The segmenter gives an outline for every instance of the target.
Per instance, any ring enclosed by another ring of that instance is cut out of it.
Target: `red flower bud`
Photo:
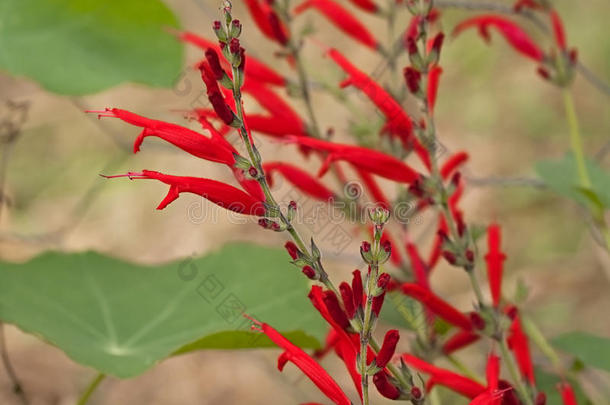
[[[299,250],[294,242],[290,241],[287,241],[284,246],[290,256],[295,261],[298,257]]]
[[[373,382],[377,389],[380,394],[385,397],[394,400],[400,398],[400,392],[397,387],[392,384],[389,380],[387,374],[382,370],[374,375]]]
[[[225,73],[220,63],[218,55],[212,48],[208,48],[205,52],[205,56],[207,61],[216,80],[220,80],[224,77]]]
[[[240,51],[241,46],[240,43],[239,39],[235,38],[232,38],[229,44],[229,50],[231,54],[238,54]]]
[[[539,392],[536,397],[535,400],[535,405],[546,405],[546,394],[543,392]]]
[[[381,244],[382,249],[387,253],[390,253],[392,250],[392,245],[390,241],[386,239]]]
[[[475,329],[482,330],[485,328],[486,324],[484,319],[476,312],[471,312],[469,315],[470,320]]]
[[[307,265],[308,266],[304,266],[302,269],[303,274],[307,276],[310,279],[314,280],[316,277],[316,272],[312,267]]]
[[[404,69],[404,77],[408,88],[411,93],[417,93],[420,87],[421,73],[412,67],[410,65]]]
[[[420,388],[415,386],[413,386],[410,391],[411,395],[414,399],[419,399],[422,397],[422,393]]]
[[[443,256],[447,261],[449,264],[454,265],[458,262],[457,261],[455,254],[451,252],[447,251],[443,251],[442,254]]]
[[[340,293],[341,295],[345,310],[349,319],[351,319],[354,317],[356,309],[354,305],[353,299],[354,299],[353,295],[352,290],[347,282],[342,282],[339,286]]]
[[[341,307],[337,297],[334,292],[330,291],[325,291],[323,295],[323,300],[330,314],[333,319],[341,328],[345,329],[350,326],[349,320],[347,316]]]
[[[309,196],[321,201],[326,202],[334,198],[334,193],[318,180],[305,171],[298,167],[288,163],[276,162],[269,162],[262,165],[266,173],[267,179],[271,186],[273,183],[273,173],[278,172],[290,182],[290,183]]]
[[[377,281],[377,286],[382,289],[386,289],[391,279],[389,273],[384,273],[380,275]]]
[[[354,307],[357,309],[362,308],[363,304],[363,294],[364,296],[363,288],[361,272],[358,270],[353,271],[352,287]]]
[[[376,365],[380,368],[385,368],[385,367],[391,359],[395,352],[397,343],[400,337],[398,330],[389,330],[386,334],[383,341],[382,345],[377,355],[376,360]]]
[[[381,294],[373,298],[372,306],[372,310],[373,314],[378,317],[382,307],[386,293],[385,291]]]
[[[444,41],[444,34],[441,32],[436,35],[433,40],[432,45],[432,51],[436,52],[439,55]]]
[[[415,39],[412,37],[408,37],[406,42],[407,48],[409,55],[413,55],[418,53],[418,48]]]
[[[365,241],[363,241],[361,245],[361,250],[366,253],[370,251],[371,250],[371,246],[369,242]]]
[[[465,255],[467,260],[472,263],[473,261],[474,263],[474,252],[472,250],[468,249],[467,251],[466,249]]]
[[[565,382],[560,382],[562,383],[557,384],[557,388],[560,392],[562,399],[563,404],[566,405],[578,405],[578,403],[574,392],[572,388],[569,383]]]

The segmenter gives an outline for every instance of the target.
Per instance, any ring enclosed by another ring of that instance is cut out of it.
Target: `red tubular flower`
[[[523,331],[520,319],[518,313],[514,318],[509,329],[509,334],[507,340],[509,346],[515,357],[522,375],[532,386],[535,386],[535,377],[533,364],[527,336]]]
[[[136,139],[133,148],[134,153],[140,152],[140,147],[144,139],[149,136],[156,136],[197,157],[207,160],[222,163],[231,166],[235,163],[234,153],[236,153],[235,149],[221,136],[217,136],[213,131],[211,139],[199,133],[178,125],[148,118],[139,115],[128,111],[116,108],[108,108],[104,111],[89,111],[99,113],[99,117],[111,117],[118,118],[132,125],[140,127],[144,129]]]
[[[244,0],[245,3],[251,15],[257,26],[264,35],[270,39],[276,41],[282,45],[286,44],[288,40],[288,36],[286,28],[281,23],[277,15],[270,6],[265,1],[255,0]]]
[[[354,306],[356,310],[363,307],[363,296],[364,296],[362,280],[361,272],[358,269],[353,271],[352,287]]]
[[[395,352],[396,346],[400,336],[398,330],[389,330],[385,335],[382,345],[376,357],[376,365],[380,368],[385,368],[388,363],[391,359]]]
[[[294,9],[295,14],[300,14],[310,8],[315,8],[324,15],[338,28],[356,40],[372,49],[378,48],[378,42],[364,25],[347,10],[332,0],[307,0]]]
[[[474,332],[467,330],[460,330],[447,340],[442,347],[442,351],[446,354],[450,354],[462,348],[466,347],[475,342],[481,337]]]
[[[500,358],[493,354],[489,354],[486,370],[487,382],[487,390],[476,397],[469,405],[500,405],[504,402],[502,400],[506,391],[511,389],[511,388],[499,390]]]
[[[349,319],[353,318],[355,314],[355,308],[353,300],[353,294],[350,286],[347,282],[343,282],[339,285],[339,289],[344,306],[347,315]]]
[[[571,386],[571,385],[566,382],[562,382],[558,384],[557,383],[557,388],[559,391],[561,395],[563,404],[566,405],[578,405],[578,403],[574,392]]]
[[[415,278],[416,283],[425,289],[429,289],[428,276],[429,271],[426,265],[419,254],[416,246],[412,243],[408,243],[406,247],[407,252],[409,256],[411,265]]]
[[[414,94],[418,93],[420,88],[421,74],[418,70],[408,65],[404,70],[403,75],[404,73],[404,78],[407,86],[410,92]]]
[[[378,9],[377,5],[371,0],[350,0],[354,5],[365,11],[371,12],[375,13]]]
[[[488,276],[493,303],[495,307],[498,307],[501,297],[501,288],[503,268],[503,262],[507,257],[500,251],[501,239],[501,230],[498,224],[493,224],[488,227],[487,235],[488,243],[488,252],[485,258],[487,265]]]
[[[428,267],[430,271],[435,267],[439,260],[441,255],[443,243],[445,238],[448,232],[448,227],[444,216],[441,213],[439,216],[439,222],[437,230],[431,250],[428,259]]]
[[[219,118],[227,125],[231,125],[235,118],[235,115],[225,100],[221,92],[212,69],[207,61],[202,61],[199,65],[199,70],[200,68],[202,78],[206,85],[208,98],[214,110]]]
[[[350,405],[351,403],[349,399],[332,377],[310,356],[283,336],[276,330],[266,323],[261,323],[251,318],[254,323],[253,328],[262,332],[278,346],[284,350],[278,359],[278,370],[282,371],[287,362],[291,362],[297,366],[319,389],[324,394],[337,405]]]
[[[244,70],[246,77],[259,82],[277,86],[285,86],[286,82],[285,78],[275,71],[259,60],[251,56],[248,56],[248,62]],[[193,33],[185,31],[186,32],[179,32],[177,35],[180,40],[190,43],[205,51],[209,48],[214,49],[218,54],[223,55],[217,43],[206,39]],[[230,65],[223,56],[220,57],[221,65],[228,71],[230,71]]]
[[[301,127],[297,134],[306,134],[305,125],[301,118],[287,102],[275,92],[262,83],[255,81],[248,81],[242,86],[241,90],[255,98],[259,104],[269,112],[272,116],[295,122],[295,127]]]
[[[567,46],[566,37],[563,23],[559,15],[555,10],[550,10],[550,16],[554,34],[555,40],[557,44],[562,51],[566,50]]]
[[[385,91],[382,87],[363,72],[358,69],[353,65],[340,53],[334,49],[330,49],[327,54],[350,76],[341,83],[342,87],[353,85],[358,88],[369,97],[369,98],[383,113],[387,120],[387,127],[389,131],[399,136],[405,146],[410,144],[413,137],[413,125],[411,119],[393,97]]]
[[[337,297],[333,291],[325,291],[323,294],[323,301],[330,315],[334,320],[342,329],[347,329],[350,325],[349,320],[346,314],[341,307],[339,301]]]
[[[220,80],[225,76],[225,72],[221,65],[217,52],[212,48],[208,48],[205,52],[205,57],[214,75],[215,80]]]
[[[441,75],[443,71],[441,67],[437,66],[433,66],[429,72],[427,88],[427,96],[428,108],[431,114],[433,114],[437,97],[439,83]]]
[[[333,199],[335,194],[319,181],[303,170],[291,164],[279,162],[268,162],[263,164],[263,168],[266,173],[268,184],[273,185],[273,173],[278,172],[288,180],[293,185],[306,194],[317,200],[326,202]]]
[[[287,241],[284,246],[287,251],[292,259],[295,260],[299,257],[298,256],[299,250],[295,243],[291,241]]]
[[[384,292],[377,296],[373,298],[372,304],[371,307],[372,313],[377,317],[379,317],[380,312],[383,305],[386,293],[385,290]]]
[[[308,137],[286,137],[285,142],[294,143],[311,148],[316,150],[328,152],[327,158],[318,175],[321,176],[327,171],[333,161],[338,160],[343,160],[348,162],[355,167],[397,182],[408,183],[412,183],[421,176],[414,170],[401,161],[391,156],[378,151],[362,147],[329,142]]]
[[[397,387],[392,384],[389,380],[387,375],[385,371],[382,370],[375,374],[373,378],[373,382],[376,387],[378,391],[383,397],[394,400],[400,398],[400,392]]]
[[[403,354],[402,358],[406,363],[419,370],[430,375],[431,377],[426,386],[427,392],[436,384],[444,386],[460,394],[472,399],[476,397],[480,394],[485,391],[485,387],[475,381],[448,370],[437,367],[426,362],[410,354]]]
[[[128,174],[115,176],[104,176],[109,178],[122,177],[128,177],[131,179],[153,179],[158,180],[170,186],[169,192],[156,209],[161,210],[178,198],[180,193],[186,192],[199,195],[220,206],[229,210],[248,215],[265,216],[266,210],[262,202],[241,190],[224,183],[209,179],[193,177],[174,176],[161,173],[154,171],[144,170],[138,173],[130,172]]]
[[[465,152],[461,151],[454,154],[447,159],[440,169],[440,173],[443,179],[448,179],[452,175],[455,170],[463,164],[469,159],[469,155]]]
[[[482,37],[487,41],[491,38],[488,30],[490,26],[494,27],[500,32],[513,48],[522,54],[538,62],[542,62],[545,56],[543,52],[533,40],[515,23],[510,20],[500,16],[492,15],[483,15],[471,18],[464,21],[457,25],[453,31],[453,35],[459,34],[468,28],[473,27],[477,27]]]
[[[384,208],[389,209],[391,205],[389,200],[379,186],[379,185],[372,175],[365,171],[360,169],[356,169],[359,176],[362,180],[371,196],[373,201],[379,205]]]
[[[470,330],[473,328],[469,318],[442,299],[434,294],[428,289],[416,284],[410,283],[403,283],[401,286],[401,291],[405,294],[419,301],[437,315],[450,323],[463,329]]]

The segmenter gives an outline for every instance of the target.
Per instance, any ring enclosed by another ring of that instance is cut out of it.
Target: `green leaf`
[[[610,338],[602,337],[583,332],[570,332],[552,339],[551,343],[558,349],[574,356],[589,366],[610,371]]]
[[[538,174],[553,191],[572,199],[585,206],[593,206],[598,209],[603,208],[610,208],[610,174],[595,162],[588,159],[586,161],[587,168],[592,184],[592,189],[583,189],[579,183],[576,162],[572,154],[567,154],[562,160],[556,161],[546,161],[538,162],[535,169]]]
[[[241,244],[228,246],[203,258],[149,267],[136,265],[90,252],[78,254],[48,253],[23,264],[0,263],[0,319],[16,325],[25,331],[39,336],[62,350],[75,361],[95,368],[101,372],[123,378],[138,375],[171,354],[203,349],[224,349],[274,346],[265,336],[250,330],[250,322],[241,316],[244,312],[282,331],[290,331],[289,336],[294,343],[303,347],[317,348],[326,331],[325,323],[307,300],[307,280],[289,264],[284,251]]]
[[[119,2],[92,0],[5,0],[0,3],[0,69],[5,69],[13,74],[26,76],[36,81],[48,90],[62,94],[79,95],[93,93],[124,82],[131,81],[156,86],[171,86],[178,76],[182,65],[183,47],[166,31],[166,27],[178,27],[178,22],[172,12],[159,0],[123,0]]]

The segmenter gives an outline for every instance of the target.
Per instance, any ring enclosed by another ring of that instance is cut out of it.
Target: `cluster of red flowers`
[[[310,302],[331,327],[324,348],[311,357],[268,325],[254,320],[255,327],[284,350],[277,363],[280,371],[291,361],[335,404],[352,404],[347,394],[317,361],[332,350],[343,361],[361,399],[368,404],[367,378],[370,374],[379,393],[387,398],[421,404],[432,387],[439,384],[470,399],[472,404],[545,404],[545,394],[537,390],[529,344],[518,309],[502,297],[502,277],[505,255],[501,249],[501,228],[495,223],[487,228],[488,249],[485,257],[491,300],[487,305],[479,290],[474,311],[465,313],[434,293],[429,278],[442,257],[451,265],[463,268],[474,281],[475,251],[473,231],[467,226],[459,204],[465,185],[459,170],[469,157],[465,152],[455,153],[440,165],[435,158],[433,114],[442,68],[438,65],[444,37],[442,31],[430,36],[441,13],[432,7],[432,1],[397,1],[414,15],[405,31],[404,48],[410,63],[404,70],[405,87],[422,106],[422,118],[413,120],[398,100],[336,49],[325,49],[325,54],[347,75],[339,87],[354,86],[372,102],[385,118],[380,133],[398,141],[405,153],[415,152],[428,174],[422,173],[395,156],[374,149],[320,139],[318,130],[300,116],[278,93],[290,82],[267,64],[248,55],[240,45],[241,23],[231,18],[230,9],[225,9],[225,23],[214,22],[215,42],[189,32],[178,33],[179,38],[204,50],[205,58],[198,64],[211,106],[191,111],[207,135],[180,126],[147,118],[116,108],[97,112],[103,117],[115,117],[143,129],[133,145],[137,153],[145,137],[156,136],[201,159],[224,164],[230,169],[242,189],[210,179],[174,176],[148,170],[122,175],[133,179],[156,179],[171,187],[158,209],[163,209],[183,192],[194,193],[235,212],[261,217],[259,223],[265,228],[277,231],[291,230],[294,240],[284,245],[295,265],[309,278],[324,285],[313,285],[309,294]],[[361,244],[361,254],[369,269],[363,274],[355,269],[351,283],[343,281],[336,289],[322,268],[319,249],[312,243],[310,250],[296,236],[291,220],[297,204],[291,203],[286,214],[280,211],[268,188],[278,174],[311,198],[327,202],[342,198],[319,179],[331,168],[347,181],[340,162],[347,163],[365,184],[369,197],[382,208],[372,213],[374,241]],[[360,44],[372,50],[387,53],[367,27],[347,8],[334,0],[306,0],[292,11],[271,0],[248,0],[244,2],[260,31],[282,48],[290,67],[298,67],[298,48],[285,15],[297,16],[307,11],[316,12]],[[577,56],[567,49],[563,27],[556,12],[531,1],[519,1],[516,7],[538,9],[550,16],[559,53],[546,54],[517,24],[501,16],[483,15],[469,19],[457,25],[454,35],[474,26],[488,40],[490,26],[498,30],[516,50],[539,63],[543,77],[564,84]],[[377,177],[398,183],[415,203],[418,212],[438,206],[438,229],[428,256],[424,259],[407,234],[398,244],[385,227],[392,204],[379,185]],[[373,341],[371,333],[387,292],[406,295],[423,307],[425,339],[408,354],[395,354],[399,337],[398,330],[388,330],[380,346]],[[446,356],[484,339],[490,343],[485,385],[471,378],[431,364],[438,356]],[[251,131],[297,146],[305,158],[315,155],[322,160],[317,177],[287,162],[262,162],[251,136]],[[521,376],[510,382],[500,378],[500,359],[495,353],[500,345],[517,365]],[[242,156],[224,136],[237,127],[250,154]],[[388,260],[409,270],[410,278],[392,277],[379,267]],[[244,115],[241,93],[253,97],[266,113]],[[363,12],[381,13],[381,8],[372,0],[351,0]],[[569,384],[559,386],[565,405],[577,404]],[[437,333],[434,326],[440,319],[455,330],[447,338]],[[414,370],[430,376],[420,388]]]

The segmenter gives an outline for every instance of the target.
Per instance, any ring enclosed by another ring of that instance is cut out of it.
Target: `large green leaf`
[[[89,94],[128,81],[158,86],[170,86],[178,76],[182,63],[182,46],[166,31],[166,27],[177,27],[178,23],[171,11],[159,0],[131,0],[111,1],[87,0],[1,0],[0,5],[0,69],[5,69],[16,75],[23,75],[35,80],[48,90],[63,94]]]
[[[597,336],[583,332],[571,332],[558,336],[552,340],[552,344],[558,349],[574,356],[589,366],[599,368],[610,372],[610,338]]]
[[[578,174],[575,160],[572,154],[567,154],[562,160],[554,161],[544,161],[536,163],[536,171],[549,187],[558,193],[576,201],[585,206],[595,205],[599,208],[610,208],[610,174],[595,162],[591,160],[586,161],[587,170],[589,174],[592,185],[591,190],[583,190],[579,184]]]
[[[150,267],[134,265],[95,253],[68,254],[48,253],[23,264],[0,263],[0,318],[42,338],[58,347],[76,361],[117,377],[135,376],[171,354],[211,348],[227,348],[273,347],[267,337],[249,330],[250,322],[241,316],[246,313],[285,332],[293,342],[304,347],[318,347],[325,330],[324,322],[307,300],[307,280],[289,264],[284,251],[241,244],[228,246],[203,258]]]

